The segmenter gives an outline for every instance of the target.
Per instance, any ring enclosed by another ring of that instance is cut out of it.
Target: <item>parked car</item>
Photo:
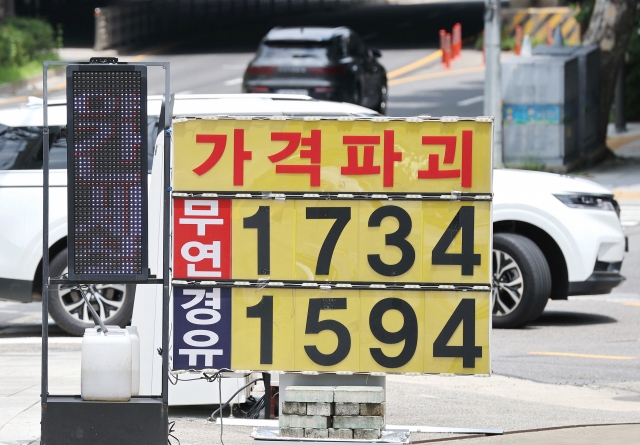
[[[619,208],[610,191],[590,181],[547,173],[503,169],[494,171],[493,327],[518,327],[533,321],[542,313],[548,299],[566,299],[568,295],[607,294],[624,279],[620,274],[625,248],[625,239],[619,219]],[[24,107],[0,110],[0,299],[27,302],[41,299],[42,181],[42,103],[35,101]],[[191,115],[216,114],[266,116],[280,115],[299,116],[307,115],[373,117],[377,112],[352,104],[321,101],[298,95],[193,95],[176,97],[173,115]],[[62,101],[50,105],[49,118],[51,129],[51,197],[50,238],[51,276],[61,275],[66,269],[67,244],[66,143],[59,138],[60,130],[66,123],[66,106]],[[90,290],[92,305],[107,323],[124,325],[129,322],[133,308],[134,285],[95,285]],[[80,335],[90,323],[85,304],[77,292],[61,286],[51,294],[50,313],[58,325],[68,332]],[[149,100],[149,140],[155,140],[161,99],[157,97]],[[149,149],[150,169],[154,150],[152,145]]]
[[[367,107],[385,115],[387,104],[387,80],[385,68],[376,60],[382,56],[378,49],[368,49],[357,34],[348,28],[296,27],[298,28],[274,28],[262,39],[255,57],[249,64],[243,77],[243,93],[282,93],[307,95],[318,99],[349,102]]]
[[[42,100],[32,97],[26,106],[14,108],[0,109],[0,300],[27,302],[42,300],[42,285]],[[218,114],[286,115],[295,116],[303,115],[373,117],[379,113],[353,104],[318,101],[306,96],[230,95],[190,95],[175,97],[174,113],[187,115]],[[66,140],[60,137],[61,130],[67,123],[66,101],[52,101],[49,106],[50,144],[50,274],[53,278],[67,272],[67,213]],[[135,284],[99,284],[90,286],[87,293],[93,307],[106,324],[125,326],[130,322],[134,305]],[[86,304],[77,290],[67,286],[59,286],[50,294],[49,311],[57,325],[68,333],[82,336],[86,327],[93,326]],[[151,97],[148,102],[148,141],[156,141],[162,97]],[[152,168],[155,144],[149,144],[148,165]]]

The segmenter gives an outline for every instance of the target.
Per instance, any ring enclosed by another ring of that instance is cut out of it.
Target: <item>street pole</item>
[[[501,39],[500,0],[485,0],[485,14],[484,19],[485,29],[484,38],[486,70],[485,75],[484,106],[484,114],[488,116],[494,116],[493,153],[493,168],[503,168],[502,129],[502,110],[500,64]]]

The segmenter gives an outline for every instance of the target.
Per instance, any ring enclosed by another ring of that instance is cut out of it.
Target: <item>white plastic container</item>
[[[127,326],[126,328],[129,333],[131,341],[132,355],[132,384],[131,393],[133,397],[139,395],[140,383],[140,340],[136,326]]]
[[[132,389],[132,344],[129,332],[125,329],[109,326],[107,334],[98,332],[98,328],[86,328],[82,343],[81,378],[81,395],[83,400],[108,401],[124,402],[130,400]]]

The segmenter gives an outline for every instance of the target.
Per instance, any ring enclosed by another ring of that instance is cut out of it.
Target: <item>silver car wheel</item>
[[[107,323],[115,316],[124,304],[126,297],[126,285],[122,284],[91,284],[85,289],[85,293],[91,305],[103,321]],[[81,322],[88,323],[93,323],[87,305],[78,289],[67,285],[60,285],[57,292],[62,308],[73,318]]]
[[[507,315],[514,311],[522,301],[524,289],[523,276],[521,269],[513,258],[505,252],[493,249],[493,279],[492,302],[492,309],[493,315],[499,317]]]

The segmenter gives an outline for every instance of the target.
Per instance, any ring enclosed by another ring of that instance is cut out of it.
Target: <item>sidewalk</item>
[[[616,132],[613,124],[609,124],[607,145],[611,148],[616,157],[605,161],[593,167],[576,173],[576,175],[592,180],[612,190],[619,201],[632,201],[640,204],[640,123],[628,123],[626,132],[620,133]]]

